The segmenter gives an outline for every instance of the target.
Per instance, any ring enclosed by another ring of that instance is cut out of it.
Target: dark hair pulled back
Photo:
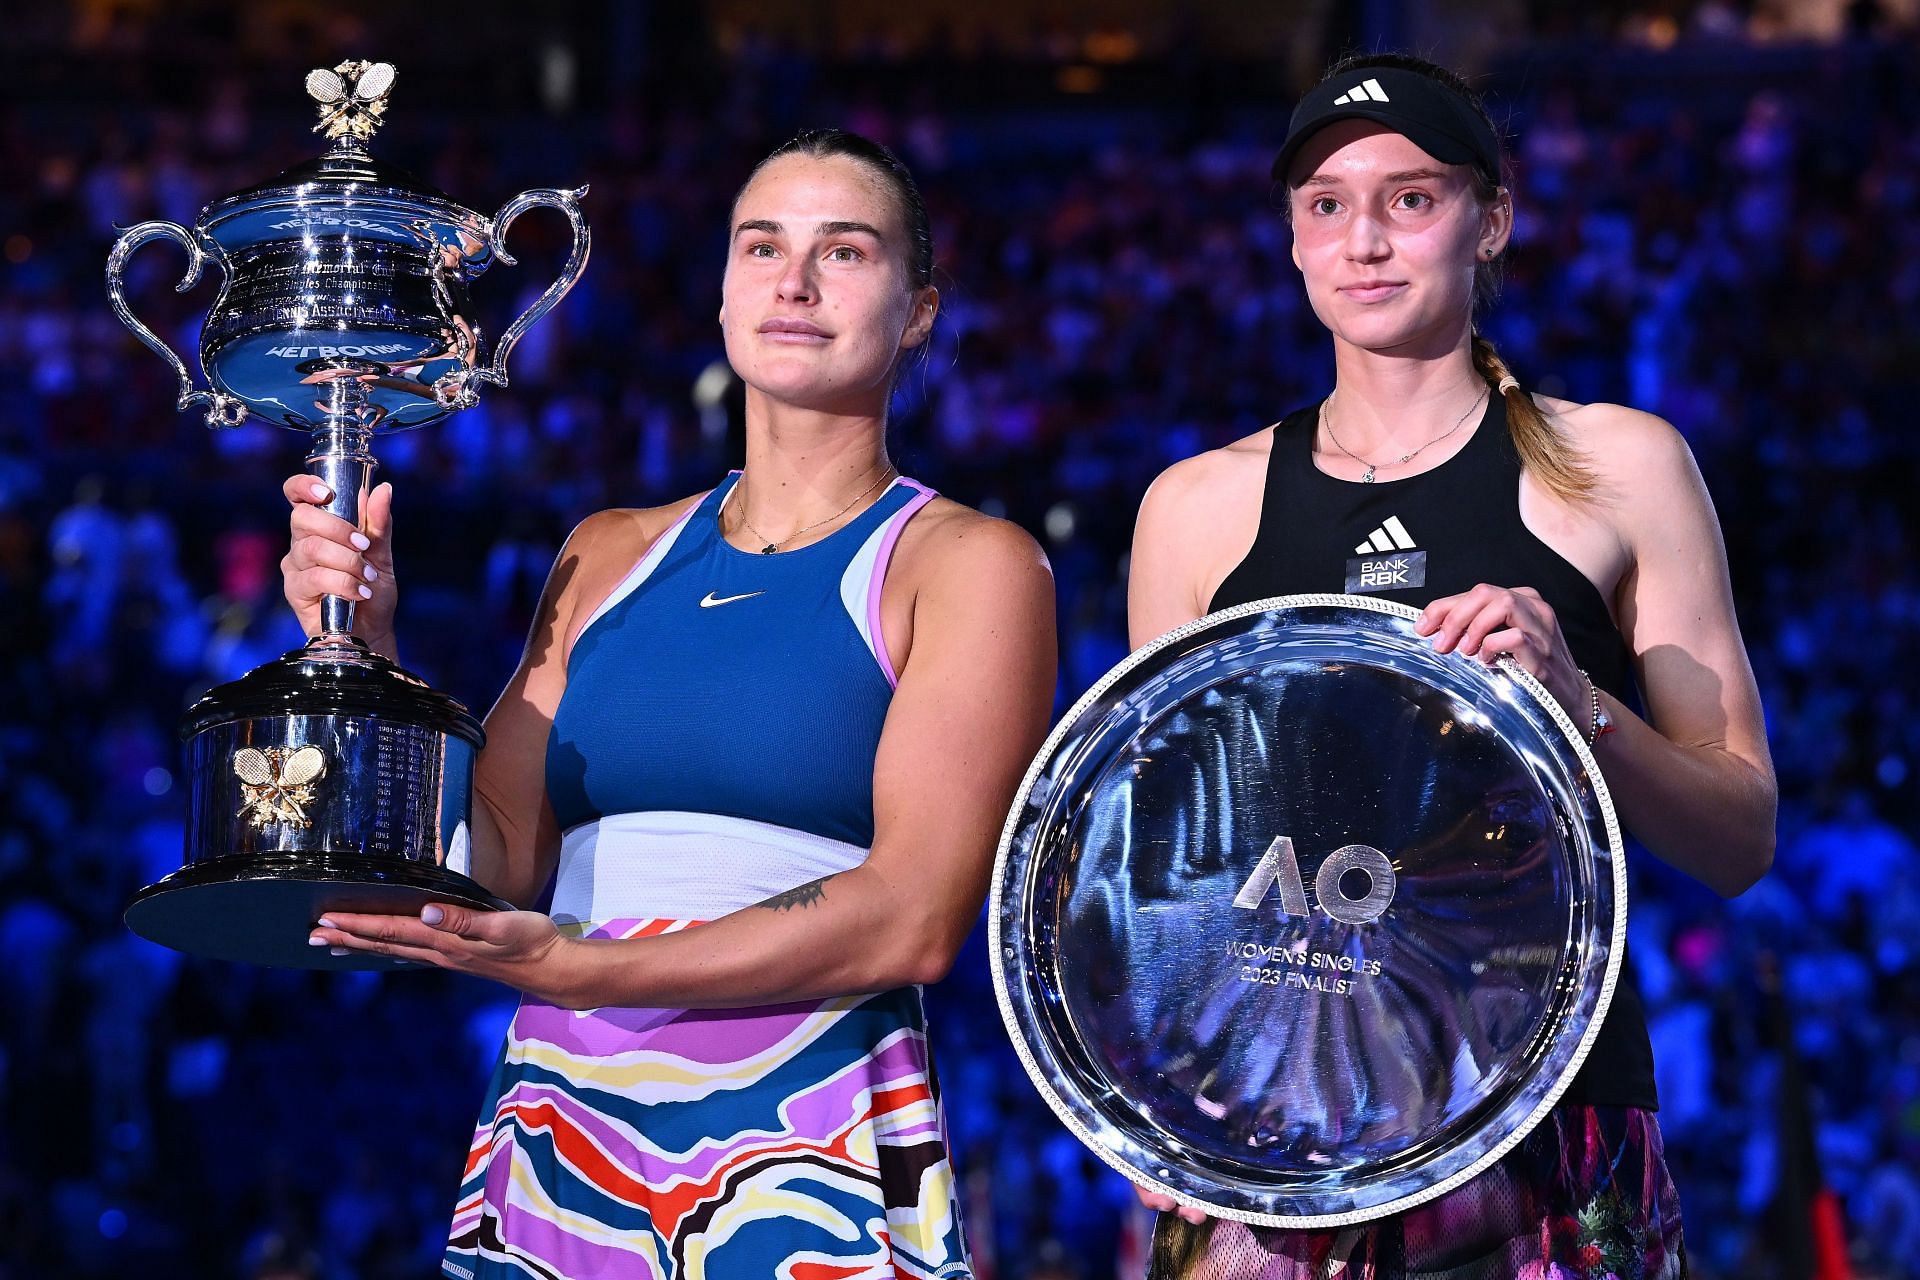
[[[862,135],[835,128],[805,130],[774,149],[756,165],[741,188],[741,193],[768,164],[789,154],[818,158],[841,156],[861,162],[881,180],[896,203],[908,242],[907,278],[909,287],[917,290],[932,284],[934,255],[930,223],[918,186],[904,163],[889,148]]]

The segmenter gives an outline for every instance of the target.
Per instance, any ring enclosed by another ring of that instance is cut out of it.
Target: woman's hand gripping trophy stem
[[[398,596],[391,550],[392,484],[383,482],[369,491],[363,514],[365,531],[323,508],[334,497],[327,483],[305,473],[288,477],[282,489],[291,506],[289,551],[281,562],[284,596],[311,638],[322,632],[323,601],[329,594],[355,602],[353,633],[390,660],[397,656],[392,624]]]

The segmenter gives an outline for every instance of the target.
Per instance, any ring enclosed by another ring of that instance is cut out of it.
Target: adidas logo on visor
[[[1369,78],[1334,100],[1334,105],[1343,105],[1355,102],[1373,101],[1384,102],[1391,101],[1377,79]]]

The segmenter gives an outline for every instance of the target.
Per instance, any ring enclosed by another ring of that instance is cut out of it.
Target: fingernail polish
[[[310,936],[307,941],[307,944],[312,947],[324,946],[328,944],[325,939],[318,936]]]
[[[331,947],[330,954],[334,956],[346,956],[352,953],[350,949],[345,947]]]
[[[444,911],[438,905],[428,905],[422,909],[420,917],[423,922],[432,925],[439,925],[444,918]]]
[[[373,593],[369,587],[362,585],[359,589],[359,595],[364,599],[371,599]]]
[[[370,546],[370,539],[365,535],[357,531],[350,535],[350,541],[355,548],[362,551],[367,550]]]
[[[310,487],[312,496],[318,500],[323,501],[329,500],[332,492],[330,488],[324,484],[316,483]]]
[[[337,924],[329,918],[322,916],[317,922],[317,926],[324,928],[338,928]]]
[[[363,575],[369,582],[378,581],[378,571],[371,565],[363,566]]]

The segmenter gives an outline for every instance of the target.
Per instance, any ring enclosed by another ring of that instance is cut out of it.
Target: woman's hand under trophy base
[[[498,981],[549,1003],[569,1008],[577,986],[569,960],[577,957],[580,943],[563,935],[550,917],[539,912],[522,910],[487,912],[451,904],[434,903],[423,908],[418,916],[330,912],[320,918],[308,939],[311,946],[332,946],[338,955],[350,951],[415,962]]]

